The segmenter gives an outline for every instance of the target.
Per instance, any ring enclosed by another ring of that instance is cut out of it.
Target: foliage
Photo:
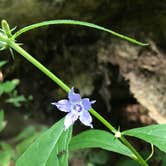
[[[2,110],[0,110],[0,132],[4,129],[6,122],[5,124],[4,117],[4,111]]]
[[[25,95],[19,95],[17,90],[16,89],[19,84],[20,81],[18,79],[14,79],[10,81],[8,80],[5,81],[0,83],[0,95],[1,97],[5,96],[9,97],[4,101],[7,103],[9,103],[16,107],[20,107],[22,105],[20,104],[27,101],[27,99],[23,96]],[[0,68],[4,66],[7,62],[5,61],[0,61]]]
[[[64,132],[64,128],[63,123],[64,123],[64,119],[62,119],[54,125],[48,130],[41,135],[27,150],[17,161],[16,164],[16,166],[20,166],[25,165],[30,166],[28,165],[34,166],[39,165],[44,166],[59,165],[66,165],[68,162],[68,145],[70,141],[71,133],[72,129],[71,128]]]
[[[1,148],[0,157],[0,166],[9,166],[13,161],[15,164],[16,159],[20,157],[25,151],[34,141],[35,140],[44,132],[47,128],[43,126],[41,126],[39,132],[34,126],[30,126],[26,128],[15,137],[10,140],[12,140],[12,144],[15,144],[15,147],[13,147],[12,148],[11,143],[7,143],[4,141],[0,141],[0,150]],[[0,114],[0,118],[1,120],[1,115],[3,114]]]
[[[101,148],[110,151],[114,152],[119,153],[130,158],[134,160],[138,163],[143,166],[148,166],[147,162],[139,153],[127,140],[124,135],[127,135],[139,138],[156,146],[162,151],[166,152],[166,144],[165,140],[166,136],[166,125],[152,125],[145,127],[128,130],[121,133],[120,131],[114,128],[111,124],[92,108],[91,109],[91,104],[86,104],[84,105],[79,94],[75,94],[72,98],[72,105],[70,99],[65,105],[63,100],[60,105],[55,104],[59,109],[63,109],[64,112],[73,112],[70,119],[72,125],[77,118],[76,115],[81,115],[80,106],[82,110],[82,108],[87,107],[86,111],[88,111],[102,123],[110,132],[99,130],[91,130],[85,131],[73,137],[72,136],[72,126],[64,131],[64,118],[55,123],[52,127],[45,131],[36,132],[34,128],[30,127],[25,130],[13,140],[21,142],[16,147],[18,152],[18,156],[14,156],[13,151],[10,145],[2,142],[1,145],[3,151],[1,153],[3,165],[9,165],[12,158],[16,158],[16,166],[51,166],[55,165],[60,166],[68,166],[69,150],[75,150],[87,148]],[[103,27],[91,23],[79,21],[71,20],[57,20],[47,21],[31,25],[24,28],[18,31],[13,35],[8,24],[5,20],[2,20],[2,29],[3,33],[0,33],[0,42],[4,45],[3,49],[7,49],[7,48],[15,50],[45,74],[67,92],[70,98],[71,88],[66,85],[63,81],[56,76],[27,52],[18,44],[14,40],[23,33],[36,28],[56,24],[69,24],[89,27],[107,32],[111,34],[120,38],[141,46],[149,45],[141,42]],[[1,86],[1,94],[11,94],[18,84],[18,80],[13,80],[10,82],[4,82]],[[24,97],[17,97],[17,93],[14,93],[14,97],[7,100],[8,103],[12,103],[16,106],[20,106],[19,103],[20,101],[24,101]],[[3,128],[3,110],[0,115],[0,124],[2,130]],[[86,125],[86,120],[82,118],[81,122]],[[125,161],[129,164],[129,162],[133,164],[133,161]],[[93,165],[91,162],[89,165]],[[87,116],[83,116],[84,118]]]
[[[70,143],[69,145],[69,149],[71,150],[75,150],[87,148],[99,148],[104,149],[110,151],[116,152],[129,157],[134,158],[135,156],[132,152],[117,139],[115,139],[114,135],[108,132],[100,130],[88,130],[72,138]]]
[[[13,151],[11,146],[8,144],[1,142],[0,145],[1,149],[2,147],[2,152],[0,154],[0,160],[2,165],[0,166],[9,166],[10,164],[11,159],[13,155]]]
[[[18,79],[14,79],[10,81],[7,80],[3,82],[0,83],[0,91],[1,103],[3,98],[4,100],[4,102],[9,103],[16,107],[20,107],[22,104],[22,103],[27,101],[27,99],[23,96],[25,95],[19,95],[17,90],[16,89],[19,84],[19,80]],[[11,163],[12,159],[16,157],[17,156],[14,151],[13,147],[8,143],[5,142],[7,141],[0,141],[0,150],[1,148],[0,157],[0,166],[9,166]],[[17,146],[22,148],[22,153],[24,151],[34,139],[29,142],[28,143],[26,147],[25,145],[23,149],[22,147],[24,146],[21,144],[25,144],[21,141],[23,140],[25,141],[27,137],[27,134],[24,132],[28,129],[24,129],[26,130],[22,133],[21,132],[19,137],[15,140],[20,141]],[[2,108],[0,111],[0,133],[6,127],[7,123],[5,120],[5,112]],[[7,65],[7,61],[0,61],[0,70],[6,63]],[[19,140],[18,138],[21,138],[21,135],[24,135],[25,137]],[[14,137],[13,139],[15,139]],[[34,128],[33,129],[34,131]]]
[[[144,127],[138,128],[133,129],[124,131],[123,134],[126,135],[127,135],[139,138],[154,145],[164,152],[166,153],[166,124],[162,124],[158,125],[152,125]]]

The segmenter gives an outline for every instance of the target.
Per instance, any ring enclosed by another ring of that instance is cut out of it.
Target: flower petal
[[[87,126],[91,126],[89,127],[93,128],[93,125],[91,124],[92,122],[92,118],[89,112],[85,110],[83,111],[82,111],[79,118],[82,123]]]
[[[73,123],[74,125],[74,123],[78,118],[78,114],[75,112],[71,112],[67,114],[64,121],[65,130],[69,128]]]
[[[61,111],[66,112],[70,112],[70,110],[71,106],[69,101],[65,99],[61,100],[57,102],[51,103],[54,105]]]
[[[82,102],[84,109],[88,111],[91,107],[91,103],[89,99],[90,98],[84,98],[83,97]]]
[[[69,101],[73,102],[77,102],[78,100],[78,103],[81,99],[81,98],[80,94],[74,92],[74,88],[72,87],[68,95]]]
[[[92,100],[91,102],[90,100],[91,104],[93,104],[97,101],[96,100]]]

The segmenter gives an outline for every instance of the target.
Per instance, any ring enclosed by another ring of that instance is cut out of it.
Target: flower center
[[[82,111],[82,106],[79,104],[75,104],[73,108],[75,111],[80,112]]]

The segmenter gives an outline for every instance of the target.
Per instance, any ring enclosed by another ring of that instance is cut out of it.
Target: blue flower
[[[57,102],[51,103],[54,105],[61,111],[66,112],[68,113],[65,118],[64,122],[65,130],[71,126],[72,125],[73,125],[76,120],[79,119],[84,125],[89,126],[92,128],[93,127],[92,122],[92,118],[89,112],[88,112],[91,107],[91,104],[95,103],[95,101],[90,101],[89,98],[83,98],[82,100],[80,94],[74,92],[74,88],[72,88],[68,94],[68,99],[64,99]]]

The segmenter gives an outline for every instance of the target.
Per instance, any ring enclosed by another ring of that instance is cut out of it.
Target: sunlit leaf
[[[123,144],[110,133],[102,130],[89,130],[84,132],[72,138],[70,143],[69,146],[69,150],[75,150],[87,148],[99,148],[114,152],[119,153],[123,155],[129,156],[129,157],[133,158],[135,155]]]
[[[17,161],[16,164],[16,166],[51,166],[53,165],[60,166],[62,165],[58,165],[60,161],[60,158],[69,150],[65,149],[69,146],[67,145],[70,139],[71,135],[71,129],[64,131],[64,119],[62,119],[55,124],[49,129],[39,136],[39,138],[35,140],[35,142],[31,144],[29,148],[23,153]],[[62,145],[61,140],[64,140]]]
[[[141,139],[154,145],[160,149],[161,150],[165,152],[166,152],[166,124],[159,124],[157,125],[152,125],[144,127],[132,129],[124,131],[123,134],[126,135],[136,137]]]
[[[72,129],[70,129],[72,128],[68,129],[68,131],[62,133],[61,137],[59,139],[56,147],[50,156],[48,161],[47,166],[55,166],[53,165],[60,166],[68,166],[68,156],[69,158],[68,150],[68,146],[71,139],[71,135]]]

